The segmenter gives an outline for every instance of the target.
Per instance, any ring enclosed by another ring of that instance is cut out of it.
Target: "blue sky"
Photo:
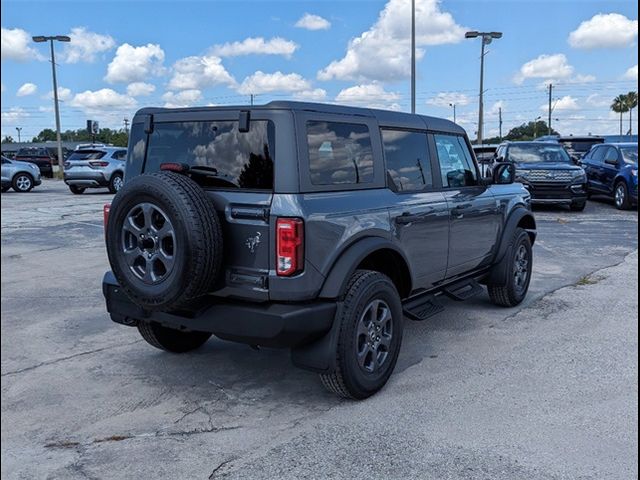
[[[409,110],[409,0],[365,1],[240,1],[36,2],[2,1],[2,134],[16,136],[15,126],[22,127],[22,139],[36,135],[41,129],[53,126],[51,75],[46,45],[29,42],[31,35],[71,34],[71,45],[56,44],[63,130],[82,128],[88,118],[100,120],[102,126],[119,128],[141,107],[248,103],[251,92],[259,104],[274,99],[304,99]],[[476,135],[480,40],[464,40],[465,30],[499,30],[505,36],[491,45],[486,59],[485,92],[485,138],[498,133],[497,109],[502,106],[504,134],[511,127],[547,114],[545,83],[555,83],[553,125],[564,134],[618,133],[618,117],[607,108],[614,95],[637,89],[637,3],[629,1],[499,1],[417,0],[418,47],[417,112],[452,118],[451,102],[457,105],[457,120],[472,136]]]

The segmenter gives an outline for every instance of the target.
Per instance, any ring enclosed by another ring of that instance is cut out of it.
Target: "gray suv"
[[[258,107],[215,107],[176,109],[148,108],[140,110],[133,119],[124,185],[105,214],[107,252],[112,270],[103,277],[103,291],[112,321],[137,328],[149,345],[172,352],[186,352],[202,346],[211,336],[252,345],[290,348],[293,364],[318,373],[325,387],[341,396],[362,400],[382,388],[394,369],[402,340],[404,318],[421,321],[442,310],[441,294],[460,301],[482,292],[486,284],[491,302],[512,308],[523,300],[529,287],[536,227],[528,191],[514,181],[515,170],[512,164],[494,165],[492,179],[482,179],[465,130],[447,120],[404,113],[308,103],[274,102]]]
[[[64,164],[64,180],[73,194],[81,194],[88,188],[94,188],[107,187],[111,193],[115,193],[122,187],[127,153],[127,149],[120,147],[111,147],[95,146],[76,150],[67,158]]]
[[[3,193],[12,188],[19,193],[25,193],[31,191],[33,187],[41,184],[41,175],[40,170],[37,165],[33,163],[14,160],[1,156],[1,190]]]

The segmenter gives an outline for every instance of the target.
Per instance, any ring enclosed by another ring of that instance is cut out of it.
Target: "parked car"
[[[604,143],[605,138],[600,136],[587,135],[583,136],[575,136],[571,135],[565,136],[551,135],[553,136],[546,136],[538,138],[537,141],[546,141],[557,142],[563,145],[576,165],[590,149],[593,146],[599,144]]]
[[[41,184],[41,176],[40,171],[34,163],[12,160],[3,156],[1,158],[1,190],[3,193],[12,188],[19,193],[23,193],[31,191],[33,187]]]
[[[461,301],[483,291],[480,284],[486,284],[491,302],[512,308],[525,298],[531,277],[536,226],[525,187],[515,182],[512,164],[494,165],[493,180],[481,179],[465,130],[448,120],[396,112],[297,102],[273,102],[260,107],[151,108],[139,110],[132,120],[125,184],[105,213],[107,251],[112,271],[103,278],[103,292],[113,322],[136,327],[148,344],[174,353],[200,348],[213,334],[221,338],[256,345],[291,348],[293,364],[319,373],[325,388],[341,396],[360,399],[372,395],[386,383],[395,366],[403,333],[403,317],[421,321],[443,309],[436,296],[443,294]]]
[[[587,196],[585,171],[581,167],[574,164],[568,153],[562,145],[552,142],[507,142],[500,145],[497,150],[496,157],[498,162],[510,162],[516,166],[516,180],[521,182],[531,192],[531,203],[536,204],[547,204],[568,205],[572,211],[583,211],[586,205]]]
[[[53,149],[45,148],[25,147],[27,148],[21,148],[16,152],[15,160],[25,162],[33,163],[38,167],[42,176],[52,178],[53,176],[53,165],[57,163],[57,155]]]
[[[486,177],[490,172],[490,166],[493,162],[498,145],[486,145],[473,145],[473,150],[476,156],[481,172],[482,177]]]
[[[120,147],[93,147],[74,151],[64,163],[64,180],[73,194],[81,194],[88,188],[94,188],[107,187],[111,193],[117,193],[123,185],[124,174],[127,149]]]
[[[586,172],[588,181],[587,188],[589,195],[603,194],[613,198],[617,209],[628,209],[637,204],[638,192],[638,143],[615,143],[594,146],[582,160],[581,163]]]

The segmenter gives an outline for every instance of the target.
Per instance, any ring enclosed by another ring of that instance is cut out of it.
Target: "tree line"
[[[98,133],[94,136],[85,129],[71,130],[67,130],[61,133],[61,141],[84,142],[88,143],[94,141],[97,143],[111,144],[115,146],[126,147],[128,143],[128,131],[123,129],[117,130],[106,128],[101,128]],[[32,138],[31,142],[47,142],[56,141],[56,131],[48,128],[43,130],[36,136]],[[14,138],[8,135],[2,138],[2,143],[15,143]]]

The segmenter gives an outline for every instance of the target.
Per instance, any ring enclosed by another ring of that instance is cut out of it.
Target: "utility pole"
[[[416,105],[416,68],[415,47],[416,49],[415,40],[415,0],[412,0],[411,7],[411,113],[415,115]]]
[[[499,107],[499,137],[500,143],[502,140],[502,127],[503,123],[502,118],[502,109],[503,108]]]
[[[56,133],[58,160],[58,165],[59,169],[58,174],[59,179],[63,177],[64,167],[64,159],[62,151],[61,134],[60,119],[58,93],[54,47],[54,41],[66,42],[70,42],[71,40],[69,36],[59,35],[57,36],[33,36],[32,40],[37,43],[50,42],[50,49],[52,69],[53,85],[54,105],[55,113]]]
[[[128,129],[129,123],[129,119],[125,117],[123,120],[124,124],[125,132],[128,136],[129,131],[129,127]]]
[[[548,135],[552,135],[552,97],[553,87],[552,83],[550,83],[548,89]]]
[[[253,106],[254,104],[254,94],[250,94],[250,105]]]
[[[22,127],[16,127],[17,132],[18,136],[18,143],[21,143],[21,133]]]
[[[482,41],[481,49],[480,66],[480,80],[479,103],[479,116],[477,136],[477,143],[478,145],[482,144],[483,138],[483,114],[484,72],[484,68],[485,46],[490,44],[493,39],[498,39],[502,37],[502,32],[486,32],[470,31],[465,33],[465,38],[474,38],[481,37]]]
[[[453,108],[453,122],[456,123],[456,105],[457,104],[453,103],[448,104]]]

